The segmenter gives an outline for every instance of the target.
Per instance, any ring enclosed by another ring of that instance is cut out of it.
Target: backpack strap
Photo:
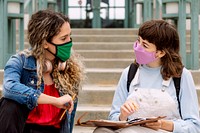
[[[129,93],[129,89],[131,82],[133,79],[135,75],[138,68],[138,67],[135,63],[131,63],[128,73],[127,82],[127,90]]]
[[[176,89],[176,93],[178,104],[179,112],[181,117],[182,117],[181,112],[181,106],[179,97],[180,89],[180,85],[181,77],[177,78],[174,77],[173,79],[175,88]]]

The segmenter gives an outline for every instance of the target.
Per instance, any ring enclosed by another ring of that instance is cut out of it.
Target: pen
[[[63,117],[68,109],[69,108],[65,109],[60,118],[61,121]],[[73,102],[74,101],[76,96],[76,95],[75,93],[72,97]]]

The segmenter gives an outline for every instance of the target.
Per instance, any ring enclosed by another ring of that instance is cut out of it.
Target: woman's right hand
[[[133,114],[134,112],[138,110],[138,108],[139,108],[137,104],[133,102],[135,101],[132,100],[130,99],[128,100],[121,106],[120,111],[120,116],[119,117],[120,121],[126,121],[129,115]]]
[[[74,106],[73,101],[71,96],[67,94],[68,95],[64,95],[62,96],[57,98],[57,101],[55,105],[53,105],[59,108],[68,109],[69,113],[71,113],[73,109],[73,104]]]
[[[68,95],[64,95],[62,96],[57,98],[52,96],[51,96],[41,93],[41,94],[38,99],[38,104],[50,104],[55,106],[59,108],[68,109],[69,113],[71,113],[73,109],[73,101],[71,96],[67,94]]]

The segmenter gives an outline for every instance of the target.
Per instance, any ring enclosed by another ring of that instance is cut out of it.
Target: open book
[[[77,121],[77,124],[75,125],[80,126],[85,126],[100,127],[109,127],[115,129],[117,129],[131,126],[136,125],[138,125],[150,122],[155,122],[161,119],[165,118],[165,116],[154,117],[144,118],[135,118],[131,120],[125,121],[117,121],[105,120],[101,119],[97,120],[90,120],[83,122],[80,121],[81,119],[86,113],[85,112],[82,116],[81,115]]]

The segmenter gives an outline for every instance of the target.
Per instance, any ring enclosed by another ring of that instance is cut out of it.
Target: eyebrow
[[[149,44],[147,42],[143,41],[143,43],[149,46]]]
[[[60,38],[65,37],[69,35],[71,35],[71,31],[69,34],[67,34],[60,36]]]
[[[142,39],[142,40],[144,44],[149,46],[149,45],[146,41]],[[138,39],[141,40],[140,36]]]

